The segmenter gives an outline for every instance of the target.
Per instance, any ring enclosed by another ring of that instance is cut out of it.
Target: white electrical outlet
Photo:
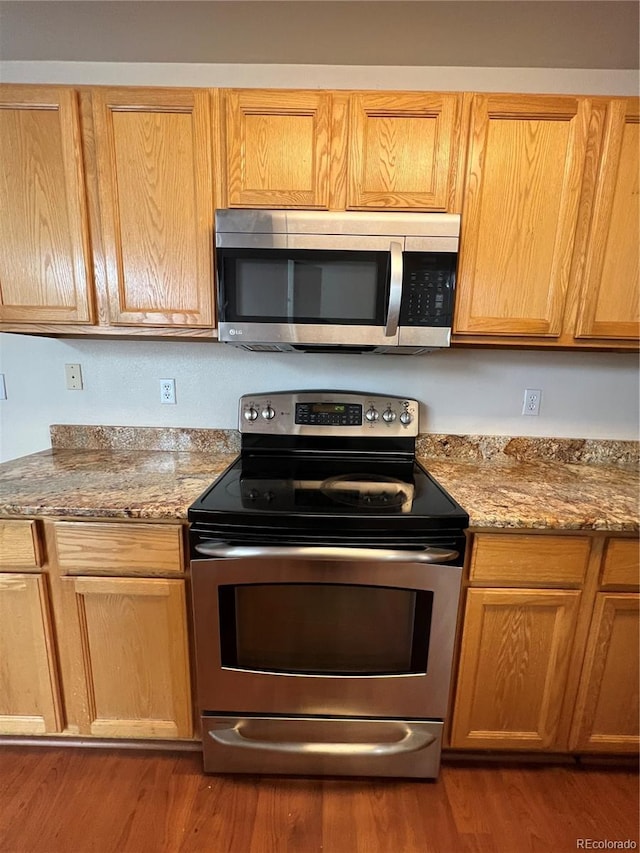
[[[81,364],[65,364],[66,386],[67,390],[83,390],[83,385],[81,368]]]
[[[524,394],[524,398],[522,411],[522,415],[533,416],[538,416],[539,414],[541,398],[542,393],[541,389],[525,389]]]
[[[176,398],[175,379],[160,379],[160,401],[164,404],[176,404]]]

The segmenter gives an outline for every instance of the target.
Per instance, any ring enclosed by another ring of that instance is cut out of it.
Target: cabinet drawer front
[[[586,537],[495,534],[476,534],[470,571],[471,583],[496,584],[522,586],[539,584],[544,586],[563,587],[583,584],[590,552],[590,539]]]
[[[183,572],[182,535],[181,525],[118,523],[58,522],[54,525],[58,563],[63,574],[99,574],[114,573],[128,575],[138,575],[175,574]]]
[[[0,523],[0,567],[16,567],[21,569],[30,568],[36,568],[42,565],[42,556],[38,537],[36,520],[5,520]]]
[[[601,583],[601,587],[638,587],[640,571],[640,542],[636,539],[609,539],[606,546]]]

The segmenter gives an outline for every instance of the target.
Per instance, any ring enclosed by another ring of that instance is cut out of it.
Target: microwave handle
[[[402,296],[403,270],[403,247],[401,243],[394,241],[390,243],[391,264],[390,265],[390,287],[388,308],[386,321],[385,336],[392,337],[396,335],[398,328]]]

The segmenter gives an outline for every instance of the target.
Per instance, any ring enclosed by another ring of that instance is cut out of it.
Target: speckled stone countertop
[[[468,512],[472,528],[592,530],[637,532],[640,528],[638,458],[638,443],[588,440],[426,435],[419,438],[417,447],[418,459]],[[185,519],[188,506],[223,472],[236,456],[240,445],[236,431],[107,427],[52,426],[52,449],[0,465],[0,516],[62,516],[112,518]]]

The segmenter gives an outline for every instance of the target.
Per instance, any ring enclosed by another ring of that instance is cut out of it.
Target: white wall
[[[421,430],[439,432],[637,439],[638,433],[639,390],[638,359],[635,354],[496,350],[449,350],[423,357],[395,356],[325,356],[249,353],[211,342],[55,340],[0,334],[0,372],[5,373],[8,399],[0,402],[0,458],[5,460],[48,447],[50,423],[72,423],[233,428],[237,423],[237,401],[240,394],[292,388],[337,388],[385,392],[415,397],[423,402]],[[109,84],[366,88],[631,94],[637,91],[638,73],[630,71],[535,69],[216,65],[122,63],[0,62],[0,76],[4,81]],[[538,418],[520,416],[524,387],[543,389],[541,413]],[[65,389],[64,363],[81,362],[86,390],[72,392]],[[178,405],[160,405],[158,379],[176,378]]]
[[[324,388],[360,390],[410,396],[421,400],[421,431],[433,432],[637,439],[639,401],[637,355],[615,353],[447,350],[424,356],[362,355],[321,355],[252,353],[214,342],[59,340],[13,335],[0,336],[0,371],[5,372],[8,398],[0,403],[0,453],[4,460],[49,447],[49,423],[65,423],[236,428],[238,396],[247,393],[289,389]],[[538,417],[521,416],[524,387],[543,389],[541,412]],[[66,391],[64,364],[81,363],[85,390]],[[177,405],[160,404],[158,379],[176,379]]]

